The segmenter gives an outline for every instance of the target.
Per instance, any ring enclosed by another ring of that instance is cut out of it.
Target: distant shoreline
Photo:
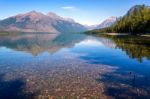
[[[122,35],[130,35],[126,33],[102,33],[102,34],[115,36]]]
[[[44,32],[17,32],[11,31],[13,32],[7,31],[0,31],[0,35],[11,35],[24,34],[54,34],[56,33]]]
[[[102,34],[103,35],[116,36],[128,36],[126,35],[130,36],[130,34],[126,33],[101,33],[100,36]],[[150,34],[143,34],[141,35],[136,35],[139,36],[150,37]]]

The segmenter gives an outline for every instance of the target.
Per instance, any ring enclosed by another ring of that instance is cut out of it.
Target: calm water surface
[[[120,36],[116,37],[112,36],[108,37],[108,36],[95,37],[82,34],[73,34],[67,33],[59,35],[55,34],[31,34],[9,35],[1,35],[0,38],[0,99],[7,99],[5,98],[14,99],[28,99],[32,98],[43,99],[49,98],[51,99],[56,98],[69,99],[73,98],[78,99],[82,98],[93,99],[131,99],[150,99],[150,38],[146,37],[138,37]]]

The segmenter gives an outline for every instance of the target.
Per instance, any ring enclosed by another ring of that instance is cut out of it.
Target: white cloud
[[[63,6],[65,7],[60,7],[64,10],[73,11],[77,10],[77,8],[72,6]]]

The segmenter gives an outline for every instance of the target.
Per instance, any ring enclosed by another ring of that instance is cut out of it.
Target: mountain
[[[86,28],[80,24],[75,22],[75,21],[72,20],[74,19],[67,19],[59,16],[54,13],[51,12],[47,14],[46,15],[39,12],[33,11],[23,14],[21,14],[14,16],[8,18],[0,21],[0,30],[3,31],[8,31],[25,32],[49,32],[54,33],[71,32],[82,32],[86,30]]]
[[[118,17],[111,17],[105,20],[101,23],[97,25],[85,26],[89,29],[87,30],[99,29],[109,27],[113,25],[115,22],[116,24],[117,18]]]
[[[104,21],[99,25],[98,24],[97,28],[101,29],[99,28],[104,28],[112,26],[117,20],[117,17],[111,17],[109,18]]]
[[[143,6],[144,6],[149,9],[150,9],[150,6],[143,5],[136,5],[131,8],[130,9],[125,16],[128,14],[133,15],[134,13],[135,8],[138,12],[141,11],[142,7]]]
[[[150,7],[145,5],[136,5],[132,7],[124,16],[117,20],[117,22],[112,26],[106,28],[90,31],[88,32],[91,33],[103,33],[105,32],[110,33],[114,32],[112,33],[116,32],[114,33],[126,33],[134,35],[145,34],[150,33]]]
[[[89,30],[98,29],[98,25],[100,24],[96,25],[85,25],[85,27]]]
[[[55,34],[57,33],[50,34],[36,33],[38,34],[23,33],[25,34],[11,35],[6,35],[0,36],[0,47],[6,47],[12,50],[22,51],[27,52],[33,55],[38,55],[44,52],[48,52],[52,54],[55,53],[64,48],[68,48],[73,47],[76,43],[81,41],[87,37],[83,34],[77,33],[67,33]]]

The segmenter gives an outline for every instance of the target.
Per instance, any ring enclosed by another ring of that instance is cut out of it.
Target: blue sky
[[[78,23],[93,25],[93,24],[97,24],[108,18],[112,16],[118,16],[116,17],[122,16],[134,5],[144,4],[149,5],[150,5],[150,0],[0,0],[0,10],[1,14],[0,15],[0,19],[3,19],[17,14],[24,13],[34,10],[39,11],[44,13],[53,12],[61,16],[65,17],[69,17],[75,19],[75,21],[80,22]]]

